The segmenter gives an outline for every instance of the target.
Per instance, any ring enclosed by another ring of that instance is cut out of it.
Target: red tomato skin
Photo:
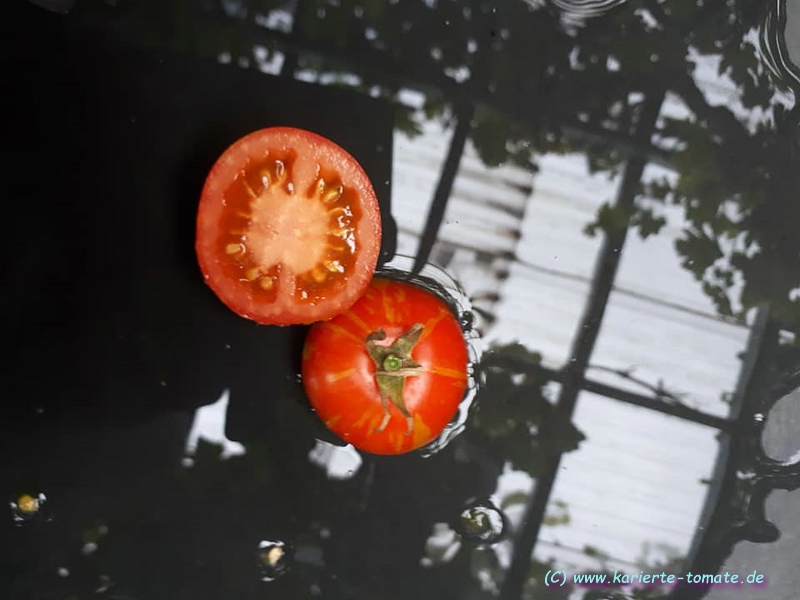
[[[370,284],[379,257],[381,238],[381,216],[377,197],[367,174],[349,153],[331,140],[312,132],[292,127],[269,127],[245,135],[227,148],[209,171],[202,191],[197,214],[195,247],[199,265],[206,283],[229,309],[241,316],[261,324],[274,325],[308,324],[329,318],[350,307]],[[323,289],[308,301],[298,301],[296,297],[282,297],[275,301],[265,302],[258,289],[230,273],[230,259],[220,252],[218,240],[223,231],[221,224],[226,207],[225,189],[250,163],[271,152],[279,156],[294,152],[298,163],[309,160],[318,162],[318,170],[337,173],[343,181],[358,197],[358,207],[362,215],[357,228],[357,248],[353,270],[340,279],[337,289]]]
[[[448,305],[432,293],[409,283],[376,278],[350,310],[311,328],[305,342],[302,364],[302,380],[310,403],[326,426],[344,440],[359,449],[374,454],[386,455],[408,453],[434,440],[455,415],[466,390],[468,353],[462,330]],[[412,431],[408,433],[408,423],[398,408],[389,402],[390,419],[383,431],[377,431],[385,415],[375,377],[376,367],[366,348],[366,336],[381,328],[387,335],[387,346],[417,323],[422,323],[425,329],[410,356],[422,366],[422,374],[406,377],[404,392],[405,404],[413,419]]]

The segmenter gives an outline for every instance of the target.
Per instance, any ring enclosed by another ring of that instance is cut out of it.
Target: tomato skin
[[[459,323],[448,305],[435,295],[417,286],[404,282],[376,278],[350,310],[327,321],[313,325],[308,333],[303,351],[302,376],[304,388],[312,406],[329,429],[360,450],[375,454],[401,454],[422,447],[436,438],[455,415],[466,390],[468,354],[466,343]],[[381,431],[381,425],[386,414],[376,379],[376,364],[370,356],[365,343],[368,336],[381,328],[386,334],[385,344],[390,344],[418,323],[423,325],[422,333],[410,354],[421,367],[420,373],[406,378],[403,393],[406,408],[413,419],[410,432],[407,419],[392,402],[388,402],[389,419]]]
[[[314,133],[291,127],[270,127],[247,134],[228,147],[210,170],[201,193],[197,216],[195,245],[198,261],[206,283],[226,306],[241,316],[263,324],[281,325],[308,324],[329,318],[351,306],[369,284],[377,264],[381,240],[381,216],[376,194],[367,175],[353,156],[332,141]]]

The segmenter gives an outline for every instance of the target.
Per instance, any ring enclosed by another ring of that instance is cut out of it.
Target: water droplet
[[[37,518],[49,518],[44,508],[47,499],[43,493],[36,495],[25,493],[18,496],[15,500],[9,503],[12,513],[12,517],[15,522],[19,524],[27,522]]]
[[[463,330],[468,332],[472,330],[474,323],[475,317],[473,311],[462,311],[459,315],[459,321],[461,326]]]
[[[618,6],[625,4],[626,0],[598,0],[597,2],[587,3],[581,0],[553,0],[553,4],[562,14],[562,20],[566,25],[577,26],[583,25],[586,20],[602,16]]]
[[[783,1],[766,3],[770,6],[765,13],[759,31],[759,43],[758,50],[764,63],[781,82],[795,88],[800,84],[800,67],[797,63],[797,57],[792,55],[792,51],[786,52],[787,44],[792,45],[787,35],[791,29],[790,24],[792,20],[788,16],[787,3]]]
[[[459,533],[464,541],[480,544],[493,544],[499,541],[504,537],[507,530],[507,521],[505,515],[490,501],[483,501],[467,508],[461,512],[457,521],[454,525],[454,529]]]
[[[753,418],[754,422],[758,424],[764,423],[766,419],[765,415],[762,413],[754,413]]]
[[[97,543],[93,542],[87,542],[83,547],[81,551],[84,556],[88,556],[93,554],[97,551],[98,547],[99,547]]]
[[[258,550],[258,562],[261,573],[261,580],[267,582],[273,581],[287,572],[290,568],[290,564],[293,558],[293,551],[288,545],[281,541],[271,541],[263,540],[259,543]]]

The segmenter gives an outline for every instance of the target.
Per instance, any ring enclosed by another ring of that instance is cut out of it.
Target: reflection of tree
[[[483,454],[506,461],[508,468],[524,472],[537,479],[546,473],[554,458],[577,449],[584,436],[565,415],[557,410],[547,386],[549,379],[532,367],[525,370],[517,369],[518,364],[539,365],[542,356],[517,344],[493,347],[485,353],[477,374],[481,382],[470,418],[470,427],[463,435],[478,447]],[[475,544],[466,536],[464,540],[454,538],[450,544],[460,548],[455,558],[439,559],[439,565],[450,561],[466,570],[487,589],[496,594],[501,590],[508,568],[500,560],[500,554],[507,554],[507,546]],[[545,585],[545,575],[555,564],[532,559],[528,552],[522,587],[527,598],[546,593],[548,598],[568,598],[572,586],[555,589]],[[526,506],[530,500],[530,491],[503,490],[500,485],[495,493],[500,510],[509,511]],[[543,516],[541,524],[546,527],[557,527],[569,523],[568,504],[557,500],[552,503],[551,512]]]
[[[487,447],[497,447],[499,453],[509,461],[512,468],[524,471],[535,477],[539,476],[552,455],[561,454],[575,450],[584,437],[571,421],[563,419],[556,411],[552,400],[545,387],[548,382],[547,378],[531,371],[520,373],[503,366],[504,359],[525,360],[535,365],[541,363],[541,355],[532,352],[517,344],[493,348],[487,355],[492,366],[481,370],[484,378],[483,389],[476,398],[476,408],[471,422],[477,433],[486,440]]]
[[[653,216],[652,200],[682,206],[689,225],[676,246],[686,268],[694,274],[722,314],[741,317],[745,310],[768,302],[777,316],[800,325],[800,299],[790,300],[790,291],[799,284],[800,262],[796,237],[789,231],[797,180],[797,117],[783,108],[777,93],[777,87],[746,34],[759,24],[760,12],[752,3],[738,2],[716,14],[704,9],[698,22],[694,3],[678,1],[663,5],[648,3],[648,23],[627,17],[628,35],[620,36],[611,19],[591,21],[579,40],[583,69],[596,70],[614,58],[620,73],[638,72],[640,84],[658,77],[693,113],[689,119],[664,118],[653,134],[672,150],[669,164],[676,174],[644,185],[637,193],[638,200],[632,212],[617,216],[638,225],[642,236],[657,232],[664,221]],[[730,79],[737,89],[731,105],[742,104],[737,112],[726,106],[711,106],[692,78],[692,73],[717,58],[719,75]],[[590,159],[598,168],[607,168],[608,155],[591,152]],[[606,207],[599,215],[602,226],[615,222],[613,212]],[[729,291],[739,280],[744,285],[739,293]],[[757,121],[759,112],[767,117]],[[602,47],[594,42],[604,40]]]
[[[458,157],[465,139],[471,139],[487,165],[510,161],[526,165],[540,152],[573,150],[586,152],[592,169],[627,174],[616,204],[601,208],[594,229],[606,232],[610,251],[620,252],[626,229],[632,225],[644,236],[657,233],[663,225],[659,201],[682,206],[689,224],[677,249],[722,313],[740,316],[744,309],[767,302],[783,322],[798,324],[797,300],[791,302],[788,291],[797,286],[800,255],[792,220],[795,180],[797,112],[781,109],[774,99],[775,85],[755,57],[755,47],[744,36],[759,18],[753,2],[710,2],[700,9],[693,1],[630,3],[584,25],[573,34],[563,29],[557,15],[547,9],[534,9],[522,2],[372,2],[300,0],[290,5],[297,15],[291,32],[268,31],[259,20],[282,4],[271,0],[212,2],[201,12],[193,2],[173,3],[169,12],[160,3],[122,3],[114,10],[87,3],[78,4],[88,22],[107,14],[152,43],[169,43],[212,58],[224,52],[254,63],[255,46],[294,55],[286,70],[333,74],[352,73],[358,77],[338,80],[395,103],[398,125],[411,132],[417,125],[397,93],[404,86],[425,91],[427,115],[452,120],[462,133],[452,155]],[[534,381],[522,390],[508,386],[508,403],[516,409],[538,411],[527,424],[522,418],[509,426],[486,402],[478,404],[475,432],[484,443],[539,474],[543,455],[522,447],[536,418],[569,428],[569,420],[552,416]],[[739,88],[742,111],[710,104],[692,77],[696,65],[689,50],[698,55],[720,56],[720,68]],[[588,320],[596,335],[617,264],[611,260],[599,265],[596,310]],[[685,103],[693,115],[688,120],[656,119],[663,91]],[[675,170],[665,179],[641,183],[645,160]],[[760,109],[774,116],[754,126],[739,113],[756,114]],[[582,384],[583,367],[569,373],[573,392]],[[453,168],[444,172],[441,203],[445,203]],[[587,363],[592,343],[576,348]],[[740,280],[744,286],[732,299],[730,288]]]
[[[386,2],[350,0],[230,0],[199,6],[184,0],[167,12],[157,3],[121,3],[114,14],[149,38],[214,57],[224,52],[255,65],[254,47],[287,53],[286,69],[356,75],[342,82],[395,103],[398,126],[411,133],[417,128],[413,112],[399,100],[398,91],[405,87],[426,92],[426,115],[469,120],[469,136],[487,165],[511,161],[528,166],[536,153],[570,150],[586,151],[592,169],[615,171],[634,153],[673,170],[673,176],[637,185],[632,206],[604,206],[595,225],[605,229],[620,223],[636,226],[644,237],[658,232],[665,222],[657,204],[665,202],[683,207],[688,225],[676,249],[722,314],[741,317],[747,309],[767,302],[786,323],[800,324],[800,297],[789,293],[800,284],[800,254],[793,230],[798,151],[796,110],[785,110],[778,96],[780,85],[759,57],[750,32],[761,24],[765,7],[748,1],[696,3],[690,0],[668,2],[629,2],[568,31],[555,10],[520,1],[425,2],[421,0]],[[689,119],[663,117],[645,139],[634,139],[633,127],[647,95],[662,86],[690,110]],[[734,107],[710,104],[692,76],[716,60],[719,74],[735,85]],[[282,26],[264,27],[279,9],[292,14],[290,33]],[[87,1],[82,10],[90,20],[109,12]]]

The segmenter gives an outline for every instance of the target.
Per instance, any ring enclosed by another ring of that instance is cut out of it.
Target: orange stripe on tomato
[[[452,318],[452,313],[447,309],[442,308],[436,316],[430,318],[425,321],[423,331],[420,337],[420,341],[428,337],[432,332],[438,323],[447,318]]]
[[[357,335],[350,329],[344,326],[331,322],[321,325],[330,329],[331,331],[348,338],[356,343],[361,344],[365,343],[366,333],[363,338]],[[359,326],[357,322],[356,325],[366,329],[366,325],[362,323]],[[341,316],[351,316],[342,314]]]
[[[444,367],[438,366],[433,366],[428,369],[429,373],[440,375],[442,376],[459,380],[466,380],[466,373],[457,369],[452,369]]]
[[[351,310],[341,314],[338,316],[341,318],[348,321],[364,334],[360,337],[353,332],[341,326],[343,330],[347,330],[353,339],[357,339],[361,344],[365,343],[366,337],[372,333],[372,328]]]
[[[350,368],[339,372],[331,373],[326,376],[327,381],[331,383],[337,382],[343,379],[347,378],[351,376],[356,372],[356,368]]]

